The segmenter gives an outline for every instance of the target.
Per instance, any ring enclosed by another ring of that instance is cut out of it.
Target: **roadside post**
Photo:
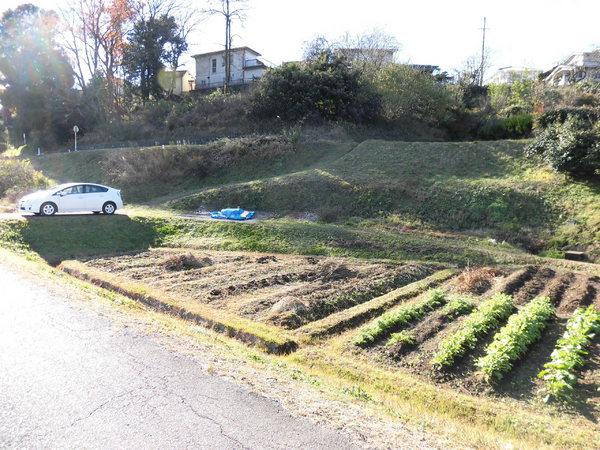
[[[79,132],[79,128],[76,124],[73,128],[74,136],[75,140],[74,141],[74,151],[77,152],[77,133]]]

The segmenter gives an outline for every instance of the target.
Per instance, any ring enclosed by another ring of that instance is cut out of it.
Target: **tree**
[[[455,103],[453,96],[446,86],[438,82],[435,77],[427,73],[420,72],[406,65],[394,64],[382,69],[375,78],[375,85],[382,99],[383,116],[390,121],[395,121],[409,119],[422,121],[429,124],[438,125],[446,119],[450,109]]]
[[[260,117],[278,118],[285,121],[292,121],[308,119],[320,119],[333,120],[342,119],[357,122],[364,122],[375,118],[379,111],[380,104],[378,95],[372,88],[371,84],[365,81],[359,71],[350,67],[343,58],[335,58],[329,62],[324,54],[320,59],[311,63],[292,63],[270,70],[258,83],[252,97],[252,112]]]
[[[77,0],[68,8],[62,11],[63,21],[67,31],[64,40],[64,44],[70,55],[75,66],[75,76],[78,84],[82,90],[86,89],[88,82],[93,76],[101,76],[107,80],[108,87],[116,98],[116,86],[114,80],[120,68],[128,25],[134,14],[134,10],[130,0]]]
[[[309,62],[314,62],[321,58],[325,55],[328,59],[333,58],[334,49],[334,45],[324,36],[321,35],[316,37],[309,41],[304,42],[303,49],[303,60]]]
[[[545,128],[538,130],[533,141],[526,151],[531,155],[541,155],[555,170],[568,173],[574,176],[592,177],[600,175],[600,131],[597,126],[574,116],[569,115],[565,121],[557,120],[548,124]]]
[[[212,15],[221,15],[225,21],[225,44],[224,46],[225,52],[224,56],[225,60],[225,75],[224,92],[228,92],[231,80],[231,70],[232,60],[231,56],[232,42],[232,22],[235,20],[243,21],[245,18],[245,12],[247,8],[247,0],[211,0],[211,7],[206,11]]]
[[[344,55],[347,49],[352,50],[352,56],[349,58],[355,67],[364,73],[370,75],[374,75],[385,67],[394,62],[394,56],[400,47],[398,40],[392,35],[386,33],[380,29],[376,28],[371,31],[356,35],[352,35],[347,32],[338,42],[337,46],[339,54]]]
[[[163,15],[137,20],[128,36],[129,41],[125,46],[123,58],[123,65],[127,80],[133,85],[138,87],[139,93],[144,101],[148,100],[151,96],[158,98],[162,96],[162,91],[158,79],[159,71],[166,66],[175,67],[180,56],[187,48],[187,43],[181,34],[178,26],[173,16]]]
[[[72,125],[72,105],[76,102],[72,88],[74,82],[73,71],[66,56],[57,43],[57,32],[58,16],[53,12],[43,10],[31,4],[25,4],[4,13],[0,19],[0,85],[4,85],[4,90],[0,91],[0,101],[7,114],[11,128],[11,138],[14,143],[18,142],[23,133],[30,135],[29,143],[42,146],[52,146],[67,139],[70,135],[69,129]]]

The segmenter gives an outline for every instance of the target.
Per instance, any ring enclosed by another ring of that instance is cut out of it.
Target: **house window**
[[[212,73],[216,73],[217,69],[217,59],[212,59]]]

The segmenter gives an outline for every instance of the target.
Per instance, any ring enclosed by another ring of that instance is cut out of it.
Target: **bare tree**
[[[473,55],[467,58],[460,69],[455,70],[456,74],[456,78],[459,83],[465,85],[469,85],[476,86],[474,85],[482,86],[485,81],[485,74],[489,69],[491,65],[491,53],[489,50],[485,50],[483,57],[480,55]]]
[[[231,70],[232,60],[231,56],[232,40],[232,21],[237,20],[243,22],[248,5],[248,0],[211,0],[209,9],[205,11],[212,15],[221,15],[225,21],[225,52],[224,56],[225,60],[225,76],[224,91],[228,92],[231,80]]]
[[[347,33],[337,39],[331,40],[323,36],[317,36],[312,40],[304,43],[303,53],[305,61],[312,61],[324,54],[331,56],[338,56],[346,58],[350,63],[364,73],[371,74],[375,73],[382,69],[385,65],[395,62],[395,54],[400,49],[400,44],[394,36],[390,35],[379,29],[374,29],[366,33],[354,35]]]
[[[376,28],[371,31],[356,35],[346,34],[336,43],[337,52],[348,57],[354,65],[366,72],[371,71],[378,71],[386,65],[395,62],[395,55],[400,48],[398,40],[393,36],[386,33],[380,29]]]
[[[132,4],[127,0],[76,0],[70,7],[62,11],[63,20],[67,29],[64,45],[71,55],[75,66],[75,74],[78,85],[85,91],[88,80],[95,75],[105,77],[109,84],[113,84],[120,65],[128,24],[133,16]]]

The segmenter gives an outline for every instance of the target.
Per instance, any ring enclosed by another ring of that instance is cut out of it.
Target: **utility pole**
[[[486,22],[486,17],[483,18],[482,39],[481,62],[480,64],[479,83],[480,86],[483,86],[484,80],[485,58],[485,49],[486,29],[487,31]]]
[[[230,0],[225,0],[225,12],[224,14],[226,23],[225,32],[225,75],[224,92],[228,94],[231,78],[231,59],[230,55],[231,45],[231,19],[230,4]]]
[[[232,60],[232,24],[235,18],[243,22],[244,18],[244,11],[246,10],[247,0],[211,0],[211,4],[216,5],[204,11],[212,15],[215,14],[222,15],[225,20],[225,40],[224,55],[225,79],[223,84],[223,88],[225,92],[229,91],[231,82]]]

